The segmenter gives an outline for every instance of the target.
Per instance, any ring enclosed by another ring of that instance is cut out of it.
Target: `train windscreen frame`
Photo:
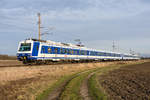
[[[21,43],[19,50],[20,51],[31,51],[31,43]]]

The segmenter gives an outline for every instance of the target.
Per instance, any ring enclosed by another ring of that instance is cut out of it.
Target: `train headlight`
[[[24,57],[24,60],[26,60],[26,57]]]

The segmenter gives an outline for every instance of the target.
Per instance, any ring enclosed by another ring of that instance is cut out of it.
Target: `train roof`
[[[25,40],[26,41],[35,41],[40,42],[46,44],[57,46],[61,47],[65,47],[77,49],[79,49],[83,50],[81,49],[85,50],[98,51],[112,53],[121,54],[128,55],[137,56],[139,55],[135,55],[127,53],[115,52],[103,50],[99,50],[85,47],[82,45],[77,45],[70,43],[68,43],[56,42],[49,40],[42,40],[30,38]]]

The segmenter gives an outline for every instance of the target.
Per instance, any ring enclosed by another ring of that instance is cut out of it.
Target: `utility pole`
[[[40,31],[41,27],[41,17],[39,12],[38,15],[39,19],[38,24],[39,36],[39,41],[41,38],[41,29]]]
[[[114,52],[115,50],[115,44],[113,40],[113,45],[112,46]]]

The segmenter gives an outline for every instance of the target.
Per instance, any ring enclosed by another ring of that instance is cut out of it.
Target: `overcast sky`
[[[54,34],[42,36],[42,39],[47,39],[55,41],[75,43],[74,40],[80,38],[87,47],[91,48],[108,50],[112,50],[112,43],[114,40],[116,47],[116,51],[125,52],[129,52],[130,48],[138,53],[145,54],[150,54],[150,0],[0,0],[0,43],[1,47],[0,48],[0,54],[4,54],[15,55],[17,50],[18,42],[25,39],[30,37],[37,38],[38,36],[38,28],[37,24],[38,18],[36,13],[41,12],[42,24],[43,27],[42,32],[46,32],[49,28],[49,32]],[[53,29],[50,27],[54,27]]]

